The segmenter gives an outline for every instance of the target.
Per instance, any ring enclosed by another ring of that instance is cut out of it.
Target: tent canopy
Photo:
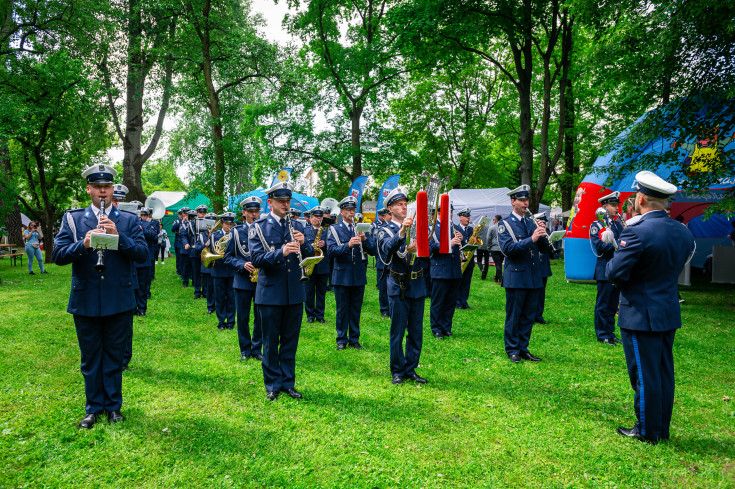
[[[508,216],[512,211],[511,198],[507,195],[510,189],[503,186],[502,188],[484,189],[452,189],[449,193],[450,199],[454,207],[454,221],[459,223],[457,212],[464,208],[470,208],[472,213],[471,218],[474,222],[482,216],[486,216],[492,219],[494,215]],[[540,203],[538,212],[544,212],[549,218],[550,207]]]
[[[182,200],[186,196],[186,192],[180,191],[156,191],[149,195],[149,198],[154,197],[160,199],[164,204],[166,208],[175,204]]]
[[[203,204],[210,208],[211,208],[211,203],[209,199],[197,191],[195,190],[182,198],[178,201],[166,207],[166,210],[175,213],[182,207],[187,207],[194,209],[198,206]],[[155,193],[151,195],[155,195]]]
[[[233,212],[237,209],[240,202],[248,197],[255,196],[260,198],[263,202],[261,208],[261,212],[270,212],[270,208],[267,203],[267,197],[265,193],[265,189],[260,188],[249,192],[234,196],[230,196],[228,202],[228,208]],[[314,197],[310,197],[293,191],[292,196],[291,206],[299,210],[303,213],[319,205],[319,200]]]

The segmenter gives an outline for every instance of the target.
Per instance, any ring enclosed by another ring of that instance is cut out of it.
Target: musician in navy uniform
[[[462,274],[462,277],[459,294],[456,305],[456,309],[470,309],[468,302],[472,277],[475,265],[474,260],[474,255],[469,258],[469,262]],[[474,227],[470,224],[471,209],[465,208],[458,212],[459,219],[460,223],[457,227],[462,236],[462,241],[461,246],[468,244],[469,238],[473,235]]]
[[[146,242],[149,256],[149,260],[145,263],[136,263],[136,272],[138,280],[138,287],[136,290],[136,297],[137,307],[136,314],[139,316],[147,316],[147,306],[149,298],[151,294],[151,271],[152,265],[150,259],[154,252],[154,250],[157,246],[157,234],[155,226],[153,226],[150,218],[151,210],[145,207],[141,207],[139,211],[140,215],[139,224]]]
[[[188,287],[193,274],[191,266],[189,239],[191,223],[190,217],[192,212],[190,208],[186,207],[181,207],[182,217],[177,238],[181,254],[180,265],[182,283],[183,287]]]
[[[183,276],[182,275],[181,262],[181,242],[179,236],[183,219],[183,209],[178,209],[177,214],[178,218],[172,223],[172,231],[174,234],[174,248],[176,264],[176,272],[179,277]]]
[[[235,299],[235,295],[233,284],[235,272],[233,268],[224,261],[224,252],[221,259],[215,259],[211,268],[211,273],[213,289],[212,294],[214,298],[216,313],[218,321],[218,329],[222,330],[227,329],[233,330],[235,326],[235,314],[236,310]],[[206,245],[212,253],[216,253],[215,244],[222,239],[226,242],[232,239],[231,231],[234,225],[235,219],[235,214],[231,212],[225,212],[220,218],[222,225],[221,229],[212,232],[207,241]]]
[[[208,209],[206,205],[199,205],[196,209],[196,219],[191,220],[189,230],[189,234],[188,239],[190,247],[190,257],[192,272],[194,291],[194,298],[198,299],[203,296],[202,291],[201,264],[201,247],[198,252],[195,247],[200,238],[200,233],[205,232],[206,228],[200,222],[205,218]]]
[[[604,344],[614,346],[621,341],[615,336],[615,316],[618,310],[619,298],[619,289],[607,280],[605,269],[608,262],[612,259],[615,249],[613,244],[603,242],[600,235],[608,226],[617,242],[624,228],[619,220],[611,220],[618,215],[620,192],[613,192],[598,199],[602,208],[607,211],[610,219],[609,226],[595,219],[590,225],[589,236],[590,242],[597,257],[594,276],[597,283],[597,293],[595,306],[594,323],[596,337],[598,341]]]
[[[146,208],[148,211],[148,217],[146,221],[149,227],[155,232],[156,236],[155,242],[148,241],[149,249],[151,260],[151,272],[150,276],[151,282],[155,279],[155,271],[156,257],[160,248],[160,245],[158,241],[158,237],[161,231],[161,227],[158,221],[152,219],[152,209]],[[149,288],[148,294],[148,298],[151,299],[151,291]]]
[[[386,318],[390,318],[389,304],[387,292],[387,280],[389,272],[389,268],[385,264],[378,253],[376,253],[376,287],[378,291],[379,299],[379,306],[382,317]],[[383,208],[377,211],[378,219],[374,223],[371,234],[377,245],[377,239],[380,228],[386,225],[388,221],[386,218],[390,214],[387,209]]]
[[[212,268],[206,268],[202,262],[200,267],[201,287],[201,292],[206,301],[208,315],[214,314],[216,310],[215,303],[215,297],[213,281]],[[210,233],[205,227],[200,225],[201,230],[198,234],[195,246],[195,252],[199,254],[200,258],[203,250],[208,247],[207,243],[209,239]],[[204,218],[213,221],[217,221],[217,215],[214,213],[208,213]],[[211,245],[209,251],[212,252]]]
[[[358,349],[362,349],[359,339],[360,335],[360,315],[366,282],[367,264],[367,254],[375,255],[375,244],[371,237],[367,236],[363,233],[358,233],[354,219],[357,206],[357,199],[352,196],[347,196],[339,204],[343,222],[330,226],[327,238],[327,247],[330,257],[334,257],[334,268],[331,281],[334,289],[336,308],[336,341],[338,350],[343,350],[348,346]]]
[[[308,324],[316,321],[320,323],[325,323],[324,315],[325,311],[325,300],[329,271],[329,259],[322,259],[314,268],[309,281],[304,282],[306,297],[305,307]],[[324,256],[327,256],[326,234],[327,230],[321,227],[324,211],[322,207],[316,206],[310,210],[309,224],[305,227],[304,234],[306,241],[319,248]],[[320,230],[322,231],[318,242],[314,243]]]
[[[669,219],[666,212],[667,199],[676,194],[677,188],[648,170],[635,174],[638,187],[635,199],[635,207],[642,215],[640,220],[624,229],[617,240],[618,249],[606,266],[607,279],[620,289],[620,309],[618,321],[631,385],[634,391],[634,407],[637,421],[631,429],[619,427],[617,431],[622,435],[653,443],[669,438],[675,390],[673,348],[675,333],[681,326],[680,306],[677,295],[678,276],[695,249],[694,239],[687,227],[673,219]],[[607,242],[614,241],[614,232],[606,231],[601,238]]]
[[[311,244],[304,239],[303,226],[288,216],[293,189],[289,181],[278,183],[266,191],[271,212],[250,226],[248,243],[253,265],[259,270],[255,299],[261,318],[263,333],[263,356],[262,363],[267,399],[275,400],[281,391],[293,398],[302,398],[301,394],[295,388],[295,358],[301,326],[305,296],[304,287],[300,280],[302,273],[298,255],[304,258],[314,253]]]
[[[552,276],[552,273],[550,259],[550,254],[554,252],[554,248],[550,246],[548,251],[544,250],[540,250],[541,273],[543,288],[539,301],[538,310],[534,322],[540,324],[550,324],[543,316],[545,308],[546,286],[547,286],[548,278]],[[541,221],[548,226],[548,219],[544,213],[539,219]],[[546,235],[549,236],[549,231],[547,226],[546,231]]]
[[[110,422],[122,421],[122,360],[132,314],[136,307],[133,291],[133,263],[143,263],[149,260],[146,242],[136,216],[124,211],[118,211],[111,203],[112,185],[116,172],[110,165],[94,165],[83,172],[82,176],[87,180],[87,190],[92,202],[88,208],[68,211],[62,218],[60,232],[55,236],[52,259],[59,266],[72,264],[71,291],[67,311],[73,315],[81,354],[81,371],[85,381],[86,415],[78,424],[79,428],[90,429],[105,411]],[[99,272],[94,269],[98,261],[98,253],[90,247],[91,232],[103,227],[106,233],[119,236],[118,249],[103,251],[105,271]],[[105,201],[104,215],[100,208],[102,197]]]
[[[506,317],[504,331],[505,350],[511,362],[520,363],[521,359],[532,361],[541,361],[541,359],[531,354],[528,349],[531,333],[543,288],[540,257],[540,250],[549,250],[550,246],[545,238],[546,234],[544,223],[534,224],[533,220],[525,216],[529,203],[530,189],[529,185],[522,185],[507,193],[511,197],[512,213],[498,223],[498,238],[500,247],[505,257],[505,266],[502,284],[506,292]]]
[[[232,238],[228,241],[224,256],[225,263],[232,267],[235,272],[233,286],[236,296],[236,318],[241,361],[251,358],[262,361],[262,329],[258,307],[254,302],[257,280],[253,281],[253,274],[257,272],[251,260],[248,241],[249,228],[259,216],[262,200],[254,195],[245,199],[240,203],[245,221],[242,225],[235,226],[232,231]],[[249,326],[250,318],[251,304],[253,304],[253,330],[251,335]]]
[[[130,319],[128,327],[128,335],[126,340],[126,344],[123,356],[123,370],[131,370],[129,364],[132,358],[133,319],[133,315],[130,315]],[[129,190],[125,185],[119,184],[115,184],[113,187],[112,202],[115,207],[119,209],[118,204],[126,201],[126,197]],[[137,302],[138,281],[136,267],[132,267],[133,275],[132,283]],[[137,201],[131,203],[139,204]]]
[[[406,245],[406,234],[412,224],[412,218],[407,217],[407,198],[404,190],[398,186],[385,197],[385,204],[391,213],[393,220],[379,230],[379,252],[390,268],[390,275],[387,282],[391,317],[390,338],[390,367],[393,384],[402,384],[407,378],[425,384],[427,380],[415,373],[419,363],[423,340],[422,328],[426,293],[423,278],[423,258],[415,258],[411,265],[412,255],[416,253],[416,240]],[[404,355],[403,343],[404,335],[406,336]]]
[[[462,258],[460,248],[463,236],[452,222],[452,208],[450,203],[449,223],[437,222],[429,243],[431,252],[430,263],[432,279],[432,285],[430,315],[430,325],[434,337],[441,340],[448,336],[453,336],[452,329],[453,316],[460,292],[462,280],[461,262]],[[450,242],[450,253],[439,253],[441,232],[448,232],[451,237]],[[451,227],[449,231],[445,231],[447,226]]]

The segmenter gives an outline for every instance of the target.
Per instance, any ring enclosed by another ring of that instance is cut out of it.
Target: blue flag
[[[386,196],[394,189],[399,186],[399,181],[400,175],[396,174],[388,178],[384,183],[379,193],[377,203],[377,210],[383,209],[383,202]]]
[[[282,168],[276,175],[273,179],[269,187],[269,188],[272,187],[279,182],[287,181],[290,179],[290,175],[292,170],[292,168]]]
[[[354,196],[357,200],[357,212],[360,212],[361,206],[361,201],[367,180],[367,176],[359,176],[353,181],[349,191],[348,196]]]

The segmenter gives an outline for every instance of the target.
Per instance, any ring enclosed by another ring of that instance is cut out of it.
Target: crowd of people
[[[479,244],[477,259],[482,281],[486,279],[491,255],[496,269],[494,280],[504,288],[506,298],[505,351],[511,363],[542,361],[528,350],[534,323],[547,323],[543,316],[547,278],[551,275],[550,259],[556,252],[544,220],[527,217],[530,188],[524,184],[508,193],[513,210],[508,216],[494,216],[492,224],[481,232],[472,225],[470,208],[457,211],[459,224],[454,224],[451,203],[443,223],[439,207],[429,242],[430,257],[417,257],[417,240],[409,238],[414,219],[408,216],[408,196],[400,186],[389,193],[369,230],[359,224],[356,198],[349,196],[341,200],[336,220],[329,209],[316,206],[303,218],[291,208],[292,183],[280,182],[266,191],[269,212],[261,214],[264,204],[258,196],[242,200],[242,224],[237,224],[234,212],[214,215],[204,206],[180,209],[173,225],[176,269],[184,287],[192,287],[194,299],[202,299],[220,331],[237,328],[240,361],[261,361],[267,400],[276,400],[282,392],[296,400],[303,396],[296,388],[296,355],[304,310],[307,322],[325,323],[325,296],[332,289],[336,306],[335,329],[336,350],[361,349],[360,324],[370,255],[375,257],[380,310],[375,312],[390,320],[389,362],[392,384],[429,382],[417,372],[422,349],[425,300],[430,299],[429,325],[436,341],[453,337],[454,310],[471,309],[468,300],[475,264],[471,243]],[[597,253],[598,296],[595,311],[595,331],[600,342],[612,346],[622,342],[635,395],[636,424],[632,429],[620,428],[618,433],[651,442],[667,438],[673,399],[673,336],[681,323],[677,301],[669,289],[693,249],[693,239],[686,227],[668,218],[664,224],[666,201],[677,189],[650,172],[640,172],[634,206],[644,217],[624,228],[617,220],[591,228],[591,242]],[[73,314],[80,345],[87,403],[81,428],[91,428],[104,412],[112,423],[122,419],[122,370],[131,368],[133,315],[146,316],[156,257],[161,251],[162,230],[142,204],[138,214],[116,209],[128,189],[114,184],[115,170],[106,165],[96,165],[84,171],[91,206],[66,212],[56,239],[52,258],[57,264],[74,266],[68,312]],[[100,232],[118,236],[117,248],[93,249],[91,237]],[[600,197],[600,203],[614,219],[619,205],[618,192]],[[443,232],[450,236],[449,252],[440,252]],[[621,339],[614,333],[617,308]]]

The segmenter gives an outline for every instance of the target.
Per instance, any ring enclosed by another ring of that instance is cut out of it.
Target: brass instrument
[[[228,232],[214,244],[209,244],[214,251],[215,252],[211,252],[208,247],[204,248],[201,254],[201,259],[202,265],[206,268],[211,268],[213,265],[215,260],[223,258],[226,246],[231,236]],[[213,233],[213,232],[220,228],[222,224],[221,220],[218,220],[212,228],[211,226],[208,236],[208,241]]]
[[[484,228],[484,222],[482,219],[474,228],[473,233],[468,240],[468,244],[471,245],[483,246],[483,242],[481,238],[478,237],[479,232]],[[473,258],[476,249],[469,251],[463,252],[463,260],[461,266],[461,270],[463,274]]]
[[[253,272],[251,272],[250,279],[251,282],[253,283],[257,283],[258,279],[258,270],[260,269],[255,268]]]
[[[315,251],[315,255],[313,256],[321,256],[323,255],[323,251],[318,246],[318,242],[320,241],[322,232],[323,232],[324,228],[320,226],[319,230],[317,232],[314,242],[313,247]]]
[[[106,269],[106,265],[104,263],[104,249],[98,249],[97,252],[98,256],[98,260],[96,265],[94,266],[94,270],[102,274]],[[99,219],[105,217],[105,199],[101,197],[100,208]],[[103,232],[106,232],[103,227]]]
[[[290,213],[286,213],[286,221],[288,226],[290,237],[292,242],[295,242],[294,231],[293,225]],[[301,276],[300,281],[304,282],[309,280],[309,274],[313,271],[313,267],[307,272],[307,268],[300,266]],[[301,251],[299,246],[299,249],[297,255],[300,265],[303,260]]]

